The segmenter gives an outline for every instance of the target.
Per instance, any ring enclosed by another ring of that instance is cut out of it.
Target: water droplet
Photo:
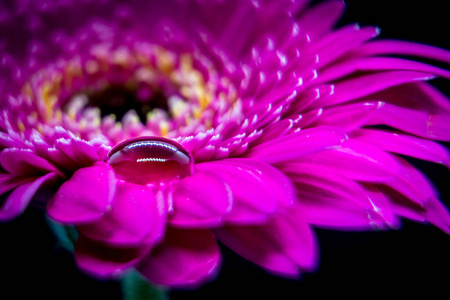
[[[190,153],[181,145],[171,140],[158,137],[140,137],[127,140],[119,144],[110,151],[109,156],[109,163],[113,168],[118,178],[130,182],[141,184],[150,184],[163,183],[183,178],[193,174],[194,166],[194,161]]]

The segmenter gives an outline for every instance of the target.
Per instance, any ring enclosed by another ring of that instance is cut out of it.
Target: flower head
[[[0,191],[2,195],[0,219],[9,220],[21,214],[30,202],[45,202],[49,216],[62,224],[76,226],[79,236],[75,248],[75,257],[80,268],[99,277],[111,277],[134,266],[152,282],[172,286],[196,285],[213,277],[220,263],[219,240],[240,255],[273,273],[290,278],[317,266],[317,248],[312,227],[354,230],[398,228],[401,217],[432,223],[446,232],[450,232],[450,218],[431,183],[404,157],[410,157],[450,166],[449,150],[436,141],[450,141],[450,104],[445,96],[424,81],[438,77],[450,78],[450,72],[434,66],[393,56],[406,54],[450,63],[450,53],[445,50],[407,42],[375,39],[379,28],[352,25],[333,30],[343,10],[343,2],[330,0],[311,7],[307,1],[173,1],[110,1],[108,10],[100,9],[103,4],[87,2],[77,6],[67,0],[52,4],[37,1],[27,5],[17,2],[2,16],[2,44],[0,144]],[[18,40],[13,37],[24,32],[27,38]]]

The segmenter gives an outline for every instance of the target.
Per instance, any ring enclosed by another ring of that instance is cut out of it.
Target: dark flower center
[[[127,88],[122,85],[113,85],[103,90],[85,94],[88,99],[87,107],[98,107],[102,118],[109,115],[115,115],[119,122],[128,111],[133,110],[138,116],[141,122],[145,124],[147,119],[147,115],[154,109],[160,109],[167,113],[167,115],[171,116],[167,97],[162,90],[152,90],[149,88],[139,94],[138,91]]]

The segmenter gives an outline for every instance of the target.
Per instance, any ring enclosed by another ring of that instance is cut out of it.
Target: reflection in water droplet
[[[118,179],[139,184],[150,184],[165,183],[173,180],[177,180],[192,175],[194,168],[194,161],[190,153],[181,145],[168,139],[157,137],[141,137],[128,140],[121,143],[114,147],[109,154],[110,159],[109,163],[113,168]]]

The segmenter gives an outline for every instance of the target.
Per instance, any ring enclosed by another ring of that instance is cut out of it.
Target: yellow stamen
[[[163,121],[159,123],[159,128],[161,136],[167,136],[167,135],[169,131],[169,123],[165,121]]]
[[[19,131],[20,131],[24,132],[26,128],[22,121],[20,119],[19,121],[18,119],[17,124]]]

